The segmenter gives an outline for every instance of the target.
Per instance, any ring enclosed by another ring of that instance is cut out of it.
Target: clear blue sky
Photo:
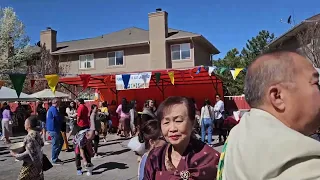
[[[254,36],[261,30],[268,30],[278,36],[289,29],[290,25],[280,23],[281,18],[285,20],[294,13],[294,16],[297,23],[315,14],[320,13],[320,0],[269,0],[267,1],[255,0],[166,0],[0,0],[0,7],[10,6],[14,8],[20,18],[24,23],[26,27],[26,32],[30,36],[32,45],[39,40],[40,31],[47,27],[51,27],[58,31],[58,41],[63,41],[93,37],[112,32],[133,26],[148,29],[148,13],[153,11],[157,8],[161,8],[169,13],[169,27],[202,34],[221,51],[221,55],[215,56],[215,58],[223,57],[228,50],[232,48],[237,48],[241,49],[245,44],[247,40]]]

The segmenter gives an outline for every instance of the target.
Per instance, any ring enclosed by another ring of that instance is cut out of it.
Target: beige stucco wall
[[[205,66],[211,66],[212,64],[212,63],[210,59],[211,53],[210,55],[209,51],[205,48],[199,43],[195,43],[194,53],[195,65],[196,66],[204,65]]]
[[[145,70],[150,68],[149,51],[149,46],[143,46],[141,47],[137,47],[121,49],[116,50],[124,50],[124,65],[120,66],[108,66],[108,62],[107,53],[114,51],[112,50],[100,51],[89,53],[76,54],[66,55],[60,55],[60,66],[69,66],[68,73],[80,74],[84,73],[95,74],[112,73],[117,72],[129,72]],[[94,68],[90,69],[79,69],[79,55],[91,54],[94,53]]]
[[[148,46],[139,46],[141,47],[136,47],[121,49],[109,50],[99,51],[88,53],[81,53],[57,56],[56,58],[60,58],[60,66],[65,66],[67,70],[65,73],[74,74],[83,74],[81,73],[95,74],[118,73],[127,72],[144,71],[152,69],[163,69],[162,67],[154,68],[151,67],[150,52]],[[191,46],[190,52],[192,57],[188,60],[175,60],[171,63],[167,63],[167,68],[188,68],[200,65],[210,65],[210,53],[203,47],[199,44],[190,42]],[[107,52],[108,53],[117,50],[124,50],[124,66],[108,66]],[[91,54],[94,53],[94,68],[90,69],[79,69],[79,55]],[[173,42],[167,43],[168,52],[166,61],[171,61],[171,45],[175,44],[188,43],[188,41],[183,41],[179,42]]]

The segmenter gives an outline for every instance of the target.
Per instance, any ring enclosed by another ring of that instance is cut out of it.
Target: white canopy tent
[[[70,98],[70,95],[60,92],[56,91],[54,94],[51,90],[52,89],[44,89],[44,90],[37,92],[31,95],[31,96],[35,97],[39,99],[46,99],[61,98]]]
[[[18,97],[15,90],[4,86],[2,86],[0,90],[0,101],[35,101],[37,100],[34,96],[23,93],[21,93],[19,99]]]

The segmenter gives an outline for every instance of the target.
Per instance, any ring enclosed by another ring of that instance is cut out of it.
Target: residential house
[[[305,20],[291,28],[291,29],[277,38],[268,45],[270,49],[279,49],[283,50],[294,51],[298,52],[303,53],[301,47],[301,43],[300,43],[298,38],[297,37],[300,32],[302,32],[306,31],[306,30],[310,24],[311,23],[318,23],[316,22],[320,21],[320,14],[315,15]]]
[[[130,72],[151,70],[173,68],[187,68],[202,65],[212,65],[211,56],[219,53],[217,48],[212,44],[202,35],[181,30],[172,29],[168,28],[168,13],[157,8],[156,12],[148,13],[149,26],[149,30],[145,30],[137,27],[132,27],[108,34],[97,36],[99,37],[61,42],[57,42],[57,32],[50,27],[40,33],[40,44],[45,44],[46,48],[50,51],[52,56],[59,61],[61,66],[66,65],[69,67],[67,74],[79,74],[83,73],[96,74],[101,74],[121,72]]]

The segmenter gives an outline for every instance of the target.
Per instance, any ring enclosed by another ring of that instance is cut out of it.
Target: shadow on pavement
[[[111,155],[117,155],[128,152],[128,151],[132,151],[129,149],[122,149],[124,150],[114,151],[108,152],[106,153],[110,156]],[[110,153],[110,154],[109,155],[109,153]]]
[[[99,165],[93,169],[93,175],[98,174],[103,174],[101,173],[105,172],[109,170],[118,169],[126,169],[130,167],[126,166],[128,165],[124,163],[112,162],[109,162]],[[96,170],[101,170],[99,169],[103,169],[102,171],[98,171]]]
[[[64,160],[63,161],[64,164],[74,162],[75,160],[75,158],[73,158]]]
[[[1,155],[9,154],[11,152],[9,151],[2,151],[4,152],[0,152],[0,156]]]
[[[9,149],[6,147],[0,147],[0,151],[5,151]]]
[[[111,145],[116,144],[122,143],[120,142],[110,142],[112,143],[100,144],[97,146],[100,147]]]
[[[122,149],[124,150],[114,151],[102,152],[98,152],[98,156],[99,155],[103,157],[114,155],[117,155],[128,152],[129,151],[131,150],[129,149]]]

